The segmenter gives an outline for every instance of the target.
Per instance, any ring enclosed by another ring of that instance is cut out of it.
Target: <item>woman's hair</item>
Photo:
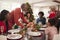
[[[56,11],[56,7],[54,6],[50,6],[51,11]]]
[[[30,16],[33,15],[29,12],[27,12],[26,15],[27,17],[27,14],[30,14]]]
[[[9,11],[4,9],[4,10],[1,11],[1,15],[6,15],[10,12]]]
[[[41,16],[44,16],[44,12],[40,11],[38,14],[38,15],[41,14],[43,15]]]
[[[5,16],[10,12],[6,10],[2,10],[0,16],[0,21],[3,21],[7,18]]]
[[[49,19],[48,22],[49,22],[51,26],[55,25],[56,21],[55,23],[55,19]]]
[[[5,16],[4,16],[0,14],[0,21],[4,21],[5,20]]]
[[[28,12],[24,15],[28,18],[27,14],[30,14],[29,20],[32,22],[34,20],[34,16],[29,12]]]
[[[25,8],[23,7],[27,4],[23,3],[21,6],[21,8]]]

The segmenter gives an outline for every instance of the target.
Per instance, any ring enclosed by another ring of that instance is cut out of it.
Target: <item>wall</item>
[[[39,11],[43,11],[44,12],[44,16],[47,18],[49,15],[48,11],[49,12],[50,11],[49,7],[33,7],[33,10],[34,14],[32,14],[36,17],[34,18],[38,18],[38,13]],[[56,6],[56,10],[58,10],[58,6]],[[59,9],[60,11],[60,6]]]
[[[37,9],[37,7],[33,7],[33,13],[35,14],[33,14],[35,17],[36,18],[40,17],[38,15],[39,11],[43,11],[44,12],[44,16],[47,18],[49,15],[48,11],[50,11],[49,7],[41,8],[38,7]]]
[[[19,7],[20,7],[20,3],[14,2],[6,2],[2,1],[4,2],[0,2],[0,11],[4,9],[11,11],[16,8]]]
[[[20,7],[21,4],[17,2],[10,2],[0,1],[0,11],[4,9],[11,11],[18,7]],[[42,8],[40,7],[33,7],[35,6],[32,7],[33,11],[34,14],[33,14],[35,18],[38,18],[39,17],[38,14],[39,11],[43,11],[45,15],[43,15],[47,18],[49,14],[48,13],[49,9],[50,11],[49,7]]]

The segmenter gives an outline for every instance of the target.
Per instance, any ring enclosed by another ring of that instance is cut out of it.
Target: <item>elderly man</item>
[[[22,24],[22,20],[24,23],[29,23],[25,20],[24,15],[27,11],[27,5],[26,4],[22,4],[21,6],[21,8],[19,8],[17,8],[10,13],[11,21],[8,23],[11,24],[12,22],[13,26],[15,24],[21,27],[22,28],[25,26]],[[10,27],[11,30],[12,26],[12,24]],[[21,13],[21,9],[22,8],[22,11]]]

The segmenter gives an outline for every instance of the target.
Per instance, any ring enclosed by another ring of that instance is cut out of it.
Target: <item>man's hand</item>
[[[29,22],[26,27],[28,28],[29,27],[33,26],[35,24],[33,22]]]

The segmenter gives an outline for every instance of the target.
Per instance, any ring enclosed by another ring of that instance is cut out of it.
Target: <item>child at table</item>
[[[48,40],[53,40],[54,35],[57,34],[57,28],[55,26],[55,20],[53,19],[49,19],[47,25],[48,26],[45,30],[45,34],[48,35]]]

